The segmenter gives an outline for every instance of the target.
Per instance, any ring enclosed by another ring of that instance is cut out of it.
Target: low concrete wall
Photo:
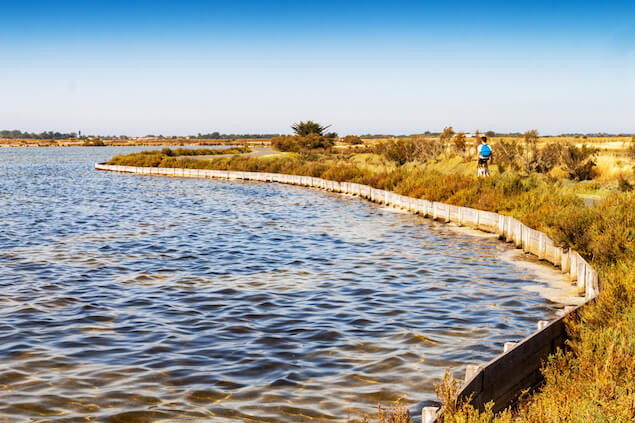
[[[531,229],[512,217],[475,209],[407,197],[368,186],[353,183],[332,181],[308,176],[216,170],[131,167],[96,164],[95,168],[99,170],[182,177],[217,178],[275,182],[313,187],[361,197],[371,201],[405,209],[418,214],[438,220],[475,228],[486,232],[495,233],[508,242],[560,268],[562,272],[568,274],[571,281],[576,283],[580,293],[584,293],[586,302],[591,302],[600,292],[600,283],[597,272],[576,252],[558,247],[544,233]],[[503,353],[485,365],[472,364],[467,366],[465,381],[458,395],[462,399],[472,398],[473,406],[480,407],[492,400],[495,404],[494,411],[501,410],[514,401],[523,390],[536,386],[542,379],[540,372],[541,363],[550,354],[563,347],[565,338],[563,316],[551,322],[539,322],[537,331],[518,343],[506,343]],[[430,423],[436,421],[439,411],[434,407],[425,407],[422,413],[422,423]],[[577,308],[565,308],[565,312],[577,312]]]

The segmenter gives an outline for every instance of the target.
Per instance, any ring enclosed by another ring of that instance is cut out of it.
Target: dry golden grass
[[[594,178],[602,182],[608,182],[617,180],[621,178],[632,180],[635,166],[635,161],[634,161],[623,154],[618,154],[614,152],[603,152],[598,154],[595,167],[596,177]]]
[[[396,406],[387,410],[383,410],[379,405],[378,410],[376,417],[377,423],[411,423],[410,414],[408,408],[400,405],[396,405]],[[370,423],[370,422],[367,416],[362,419],[362,423]]]

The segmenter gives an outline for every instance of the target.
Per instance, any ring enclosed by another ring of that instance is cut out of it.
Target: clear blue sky
[[[290,132],[289,124],[307,118],[331,125],[338,133],[416,133],[451,125],[460,130],[522,131],[534,128],[547,135],[565,132],[635,132],[635,2],[546,1],[496,2],[358,2],[151,1],[145,2],[109,1],[0,1],[0,97],[0,129],[79,131],[86,133],[143,135],[149,133],[169,135],[205,132]]]

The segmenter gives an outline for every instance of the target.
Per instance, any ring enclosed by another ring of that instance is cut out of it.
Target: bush
[[[592,179],[592,170],[596,163],[594,160],[597,149],[591,148],[584,145],[581,148],[574,145],[569,145],[562,153],[564,170],[568,172],[570,179],[577,180],[579,181]]]
[[[495,157],[496,163],[501,173],[508,169],[516,171],[520,170],[521,166],[521,158],[523,155],[523,147],[519,142],[512,140],[507,141],[500,139],[493,148],[495,151],[496,159]]]
[[[444,145],[448,145],[450,141],[454,136],[455,132],[452,126],[451,126],[444,128],[443,132],[441,133],[439,138],[443,143]]]
[[[415,142],[411,140],[398,139],[400,140],[386,142],[377,146],[377,151],[389,160],[396,162],[397,164],[402,165],[410,161],[412,161],[418,158],[418,150]]]
[[[320,149],[328,149],[334,145],[333,140],[321,135],[314,134],[310,134],[306,136],[280,136],[272,139],[272,146],[279,151],[288,152],[305,152]]]
[[[354,145],[363,144],[363,143],[362,139],[358,136],[350,135],[343,137],[342,141],[348,144]]]
[[[456,134],[452,140],[454,147],[455,151],[459,154],[461,155],[465,153],[467,145],[467,140],[464,133],[460,132]]]
[[[523,135],[524,145],[523,154],[521,158],[521,165],[524,172],[528,174],[535,170],[536,158],[537,154],[538,130],[528,130]]]
[[[322,136],[314,133],[303,137],[299,137],[299,142],[303,150],[327,149],[333,146],[334,142],[333,138]]]
[[[441,138],[437,139],[431,138],[427,138],[423,136],[415,136],[411,139],[414,145],[417,153],[417,157],[429,161],[439,160],[446,150],[446,144]]]
[[[548,173],[562,160],[563,148],[561,144],[554,142],[546,145],[541,149],[536,152],[535,160],[532,166],[534,170],[539,173]]]
[[[105,143],[99,138],[91,138],[84,140],[84,141],[82,145],[85,146],[105,146]]]
[[[290,136],[284,135],[282,136],[274,137],[271,141],[272,147],[280,151],[287,152],[298,152],[302,149],[298,141],[298,136]]]

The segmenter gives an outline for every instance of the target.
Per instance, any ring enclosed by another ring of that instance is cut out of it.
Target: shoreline
[[[466,376],[457,396],[457,401],[468,401],[476,408],[481,409],[489,402],[495,403],[491,411],[495,413],[506,408],[526,390],[536,386],[544,380],[541,370],[544,361],[552,354],[565,347],[567,338],[565,320],[571,315],[578,315],[581,309],[595,301],[601,289],[598,273],[575,251],[559,247],[545,234],[528,227],[513,217],[477,209],[452,205],[400,195],[393,192],[351,182],[341,182],[314,177],[288,174],[221,170],[124,166],[95,163],[96,170],[148,175],[191,178],[207,178],[279,183],[312,187],[343,194],[347,194],[376,203],[418,214],[445,223],[453,222],[459,225],[495,234],[503,241],[511,243],[523,251],[552,264],[570,278],[570,283],[574,282],[577,290],[585,293],[584,303],[578,306],[565,306],[562,316],[550,321],[539,321],[535,332],[519,341],[505,343],[503,353],[487,363],[466,363]],[[437,421],[441,414],[440,407],[423,407],[422,412],[422,423],[432,423]]]
[[[549,301],[560,304],[562,309],[568,306],[580,306],[585,302],[585,298],[579,294],[577,287],[569,282],[567,277],[551,264],[517,248],[511,248],[496,257],[532,273],[536,279],[536,284],[526,285],[520,288],[530,292],[536,292],[543,298]],[[460,226],[455,223],[451,222],[445,224],[445,228],[457,234],[501,241],[499,235],[464,226]],[[410,214],[409,211],[391,206],[382,206],[382,210],[400,214]]]

